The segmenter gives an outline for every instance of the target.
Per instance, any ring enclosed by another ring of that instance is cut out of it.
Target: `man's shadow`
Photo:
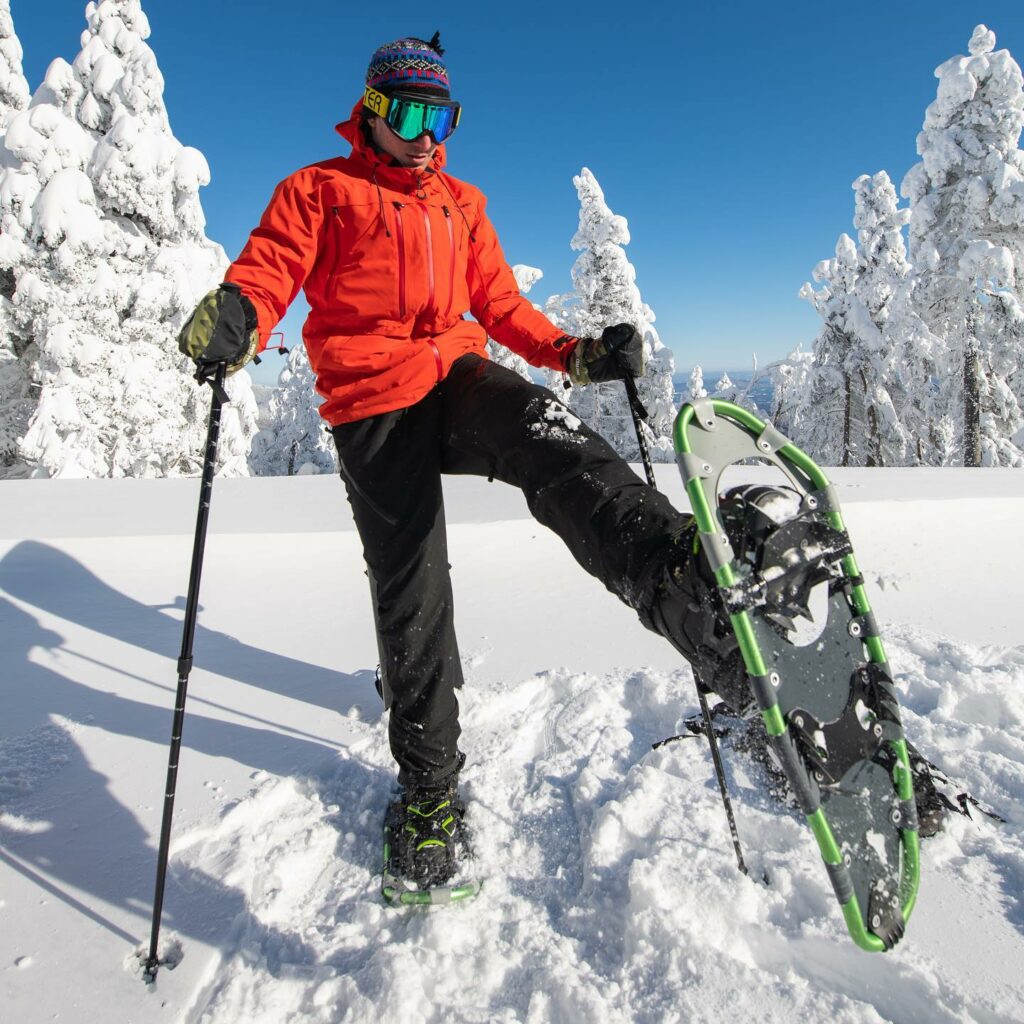
[[[11,602],[0,598],[0,638],[7,662],[0,683],[0,714],[6,739],[0,741],[0,805],[13,814],[0,827],[0,861],[133,946],[143,939],[152,905],[156,853],[138,819],[111,791],[111,780],[89,764],[73,737],[77,724],[151,742],[159,752],[151,765],[154,800],[145,813],[157,820],[162,804],[174,687],[169,685],[165,707],[80,685],[46,664],[39,651],[61,652],[65,639]],[[113,590],[68,556],[38,543],[25,542],[0,561],[0,584],[21,600],[143,648],[170,655],[179,647],[181,625]],[[367,793],[390,788],[386,774],[351,757],[339,762],[335,745],[309,733],[287,735],[257,723],[239,724],[206,717],[201,701],[193,701],[186,716],[183,747],[234,761],[281,776],[299,776],[309,781],[327,803],[358,806]],[[274,937],[271,946],[305,961],[315,956],[300,939],[257,922],[246,904],[246,893],[203,872],[172,863],[164,912],[165,928],[226,948],[237,942],[238,928]],[[204,630],[203,646],[216,653],[211,669],[248,681],[296,681],[311,673],[320,704],[341,711],[358,699],[376,708],[371,671],[345,675],[251,648],[232,639]],[[135,936],[106,916],[103,904],[132,913],[141,922]],[[227,672],[233,650],[244,654],[245,673]],[[361,832],[358,822],[341,819],[341,831]],[[338,843],[339,858],[359,852]],[[63,739],[53,723],[70,722]],[[149,694],[152,681],[138,678]],[[151,766],[133,765],[131,770],[149,771]],[[376,847],[376,835],[365,840]]]

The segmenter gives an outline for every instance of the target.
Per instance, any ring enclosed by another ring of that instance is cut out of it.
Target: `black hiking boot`
[[[653,589],[653,599],[647,616],[641,615],[643,623],[663,635],[691,664],[702,692],[717,694],[732,714],[747,715],[756,709],[739,646],[729,623],[729,614],[709,563],[697,540],[697,528],[695,523],[682,534]],[[782,526],[800,515],[799,495],[788,488],[765,486],[747,486],[730,489],[718,504],[738,567],[754,575],[761,567],[763,551],[782,533]],[[789,580],[789,593],[774,617],[781,632],[792,625],[792,617],[807,613],[805,601],[809,590],[819,580],[809,571],[796,580]]]
[[[458,792],[457,782],[438,788],[411,788],[404,791],[389,806],[384,825],[385,863],[382,889],[385,900],[392,903],[434,903],[455,901],[475,895],[479,888],[477,881],[455,883],[463,861],[470,853],[467,830],[464,822],[465,806]]]

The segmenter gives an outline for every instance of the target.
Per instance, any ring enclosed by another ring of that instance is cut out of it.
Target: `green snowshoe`
[[[701,546],[713,573],[770,743],[814,835],[852,938],[865,951],[886,951],[901,939],[918,894],[919,840],[911,770],[895,692],[882,642],[831,484],[816,464],[779,432],[743,408],[724,401],[705,399],[683,405],[673,431],[677,462],[696,517]],[[796,492],[763,486],[718,497],[722,472],[729,466],[754,458],[779,468]],[[824,626],[812,642],[801,644],[800,626],[811,618],[807,595],[817,589],[827,592]],[[788,501],[792,504],[781,517],[771,506]],[[743,542],[760,531],[755,544]]]
[[[477,895],[481,886],[478,880],[461,878],[465,873],[464,863],[471,855],[468,832],[464,823],[465,807],[454,785],[444,788],[405,791],[389,805],[384,824],[382,895],[387,903],[394,905],[436,905],[464,901]]]

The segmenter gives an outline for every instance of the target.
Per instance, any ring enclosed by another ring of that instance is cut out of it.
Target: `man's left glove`
[[[180,351],[195,361],[201,371],[223,362],[229,374],[238,370],[255,357],[259,341],[258,319],[255,307],[236,284],[225,282],[205,296],[179,333],[178,342]]]
[[[573,384],[580,385],[624,379],[627,375],[633,377],[642,376],[645,370],[646,356],[643,338],[631,324],[624,323],[605,328],[600,338],[581,338],[569,355],[566,368]]]

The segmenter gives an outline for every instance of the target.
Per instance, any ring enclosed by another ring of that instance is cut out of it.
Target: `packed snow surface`
[[[1019,625],[1024,477],[1012,471],[835,471],[834,476],[902,695],[907,733],[923,751],[1008,821],[954,816],[941,836],[924,842],[921,895],[904,942],[890,955],[862,954],[849,939],[806,825],[768,800],[758,768],[731,749],[724,752],[742,840],[756,882],[738,874],[705,743],[696,737],[651,749],[696,709],[690,669],[573,562],[554,536],[528,518],[521,496],[500,484],[456,477],[445,490],[457,611],[467,684],[461,695],[466,792],[485,889],[475,902],[442,910],[393,911],[379,900],[380,823],[394,777],[372,674],[377,660],[359,546],[338,479],[318,477],[216,481],[179,781],[161,948],[175,965],[144,986],[135,955],[146,943],[198,481],[7,481],[0,510],[0,632],[6,653],[0,726],[0,1003],[5,1021],[358,1022],[717,1022],[725,1020],[1007,1024],[1024,1020],[1024,654]],[[680,505],[683,489],[667,465],[658,478]]]

